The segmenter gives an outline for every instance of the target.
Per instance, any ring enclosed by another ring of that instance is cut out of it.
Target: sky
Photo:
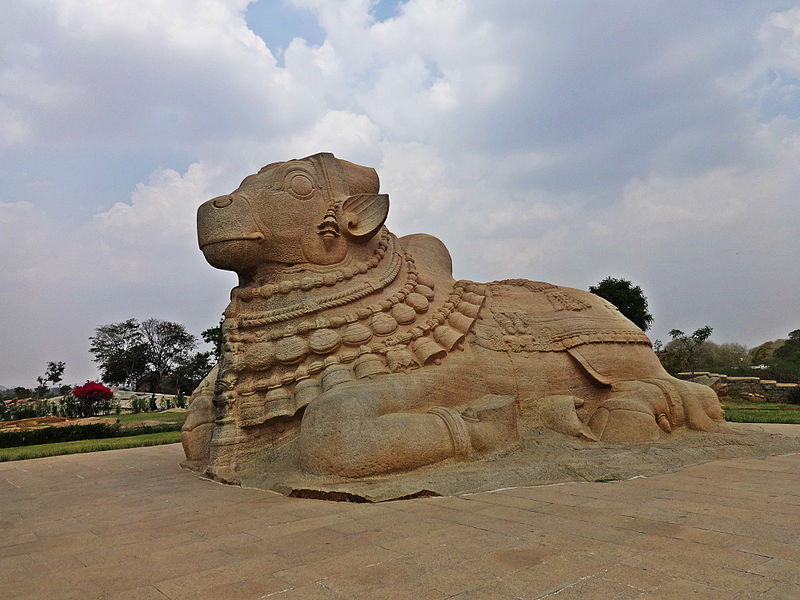
[[[237,277],[209,266],[196,246],[195,210],[205,200],[234,190],[243,178],[268,163],[323,152],[376,168],[392,204],[387,224],[398,236],[423,231],[443,239],[453,255],[455,278],[483,281],[520,277],[584,289],[608,276],[626,278],[643,289],[655,320],[649,337],[667,342],[669,330],[713,326],[712,341],[758,345],[800,327],[800,1],[590,0],[408,0],[404,2],[351,0],[5,0],[0,33],[0,384],[32,386],[49,361],[66,361],[65,382],[75,384],[98,377],[87,340],[102,324],[153,317],[182,323],[195,335],[217,323]]]

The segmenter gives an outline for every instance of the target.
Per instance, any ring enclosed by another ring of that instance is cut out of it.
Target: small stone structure
[[[209,200],[198,209],[198,240],[207,261],[214,267],[238,272],[240,284],[233,289],[223,325],[224,347],[218,370],[194,394],[183,436],[188,465],[220,481],[277,489],[285,492],[341,489],[342,482],[372,481],[418,470],[424,480],[427,466],[500,460],[522,449],[536,448],[538,432],[550,430],[581,444],[663,441],[678,427],[710,432],[724,430],[724,415],[716,395],[708,387],[672,378],[662,367],[646,335],[604,299],[584,291],[520,279],[481,283],[453,280],[450,254],[440,240],[423,233],[397,238],[383,226],[390,206],[374,170],[323,153],[269,166],[246,178],[235,192]],[[420,490],[436,490],[436,479],[420,484]]]
[[[779,383],[774,380],[761,379],[757,377],[734,377],[723,374],[697,371],[693,373],[685,372],[677,374],[680,379],[689,380],[708,385],[712,388],[716,385],[724,385],[728,395],[736,395],[743,396],[749,394],[762,397],[769,402],[785,402],[790,392],[800,386],[795,383]],[[715,382],[713,386],[709,381]]]

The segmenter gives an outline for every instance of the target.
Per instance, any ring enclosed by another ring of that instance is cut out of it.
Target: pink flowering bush
[[[8,400],[0,400],[0,420],[4,421],[9,420],[16,420],[44,416],[50,414],[50,403],[45,400],[36,400],[29,397],[27,398],[15,398]]]

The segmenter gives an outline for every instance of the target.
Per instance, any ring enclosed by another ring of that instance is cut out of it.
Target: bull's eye
[[[313,182],[304,174],[295,174],[290,177],[289,186],[292,193],[297,197],[305,199],[311,197],[314,192]]]

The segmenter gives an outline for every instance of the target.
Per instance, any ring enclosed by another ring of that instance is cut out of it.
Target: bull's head
[[[267,165],[256,174],[247,177],[233,193],[211,199],[198,208],[198,243],[211,266],[244,274],[265,263],[310,264],[325,265],[342,262],[353,245],[365,245],[379,231],[387,216],[389,204],[388,195],[379,194],[379,179],[374,169],[337,159],[331,153],[320,153],[306,158]]]

